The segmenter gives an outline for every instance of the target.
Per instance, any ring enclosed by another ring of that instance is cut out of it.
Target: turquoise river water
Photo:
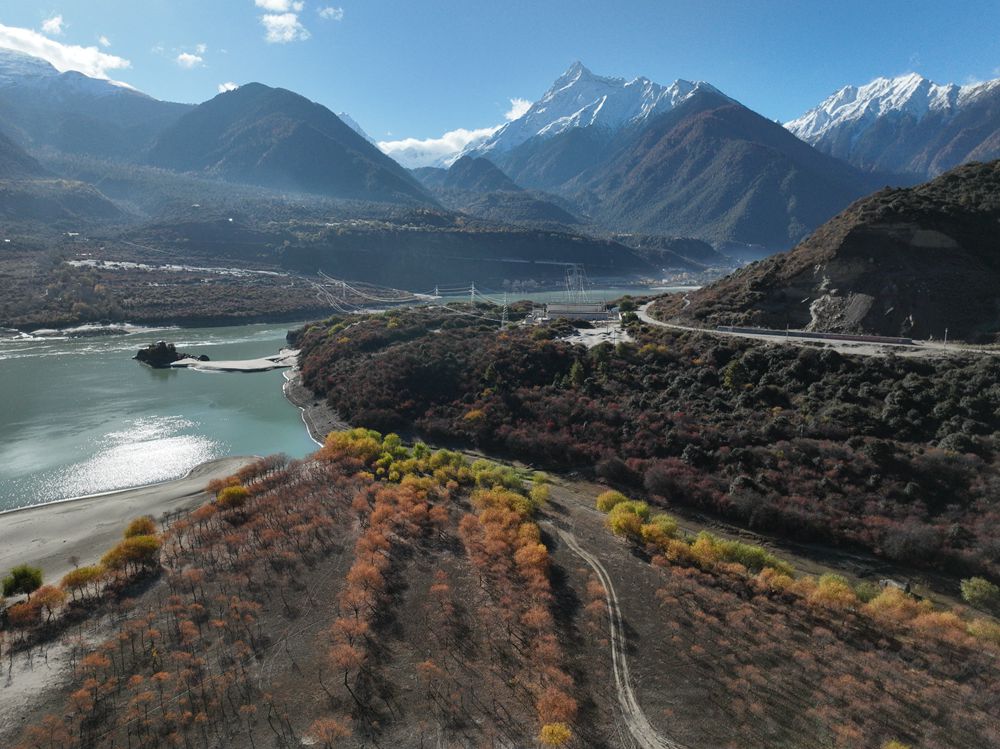
[[[0,511],[177,478],[201,462],[226,455],[261,455],[282,452],[299,458],[316,449],[302,422],[300,411],[282,396],[283,372],[213,373],[190,370],[154,370],[130,359],[139,348],[160,338],[177,343],[178,350],[221,360],[254,358],[278,353],[289,324],[196,329],[145,330],[118,337],[18,340],[0,339]]]

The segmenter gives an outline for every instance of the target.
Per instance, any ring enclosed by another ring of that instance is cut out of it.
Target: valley
[[[632,1],[610,11],[576,3],[460,7],[280,0],[104,7],[68,0],[58,10],[17,3],[0,12],[0,723],[4,749],[996,749],[1000,735],[1000,89],[988,33],[1000,19],[993,7],[723,5]]]

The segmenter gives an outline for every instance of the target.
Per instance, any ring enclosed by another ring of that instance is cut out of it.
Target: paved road
[[[902,344],[868,343],[849,341],[826,340],[793,335],[783,336],[728,332],[664,322],[649,315],[648,310],[653,301],[640,306],[636,313],[640,320],[646,324],[675,330],[695,332],[725,337],[736,337],[762,341],[781,345],[814,346],[818,345],[830,348],[846,354],[866,356],[886,356],[891,352],[902,357],[936,357],[960,354],[978,354],[997,355],[1000,351],[989,350],[956,344],[945,345],[937,342],[917,341],[912,345]]]

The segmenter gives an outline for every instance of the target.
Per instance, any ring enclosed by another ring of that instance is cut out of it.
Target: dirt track
[[[682,749],[682,745],[660,734],[650,723],[637,700],[632,686],[626,653],[626,645],[623,635],[624,629],[618,599],[609,574],[599,560],[580,546],[572,534],[559,528],[554,528],[567,546],[590,566],[598,577],[605,590],[609,617],[611,652],[617,697],[623,713],[623,717],[628,731],[642,749]]]

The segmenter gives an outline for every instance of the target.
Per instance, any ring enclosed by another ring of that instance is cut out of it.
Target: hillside
[[[208,486],[202,505],[160,524],[154,518],[135,518],[118,544],[10,609],[5,628],[6,689],[18,706],[0,719],[0,740],[17,749],[175,743],[215,748],[415,746],[667,747],[700,746],[821,747],[835,734],[857,749],[882,749],[901,739],[916,749],[987,749],[996,737],[990,687],[996,676],[996,626],[986,617],[915,602],[898,590],[871,590],[838,575],[808,576],[759,546],[707,533],[691,536],[671,517],[619,495],[443,450],[403,445],[397,436],[359,429],[331,434],[322,450],[302,461],[265,457]],[[71,664],[32,689],[29,662],[44,653],[47,665]]]
[[[37,161],[4,135],[0,132],[0,179],[7,180],[21,180],[42,177],[46,175],[44,168]]]
[[[932,178],[960,164],[972,161],[987,161],[1000,157],[1000,79],[964,85],[934,83],[916,73],[894,78],[880,78],[862,86],[846,86],[800,117],[785,125],[790,131],[825,153],[847,161],[864,170],[909,175],[916,181]]]
[[[148,164],[176,171],[198,173],[232,181],[343,198],[373,200],[429,202],[429,197],[406,171],[326,108],[289,91],[252,83],[219,95],[186,114],[158,137],[148,156]]]
[[[480,157],[462,156],[449,167],[441,187],[448,190],[460,190],[483,193],[499,191],[505,191],[516,192],[522,189],[488,160]]]
[[[76,181],[56,179],[25,151],[4,135],[0,133],[0,219],[21,226],[39,223],[73,221],[79,226],[123,218],[123,212],[91,185]]]
[[[734,323],[819,330],[942,338],[947,328],[950,338],[991,339],[1000,329],[1000,265],[995,228],[1000,215],[1000,162],[962,166],[932,181],[913,188],[883,190],[851,206],[788,253],[760,261],[689,296],[689,304],[682,310],[668,304],[663,314],[679,314],[683,319],[709,325]]]

